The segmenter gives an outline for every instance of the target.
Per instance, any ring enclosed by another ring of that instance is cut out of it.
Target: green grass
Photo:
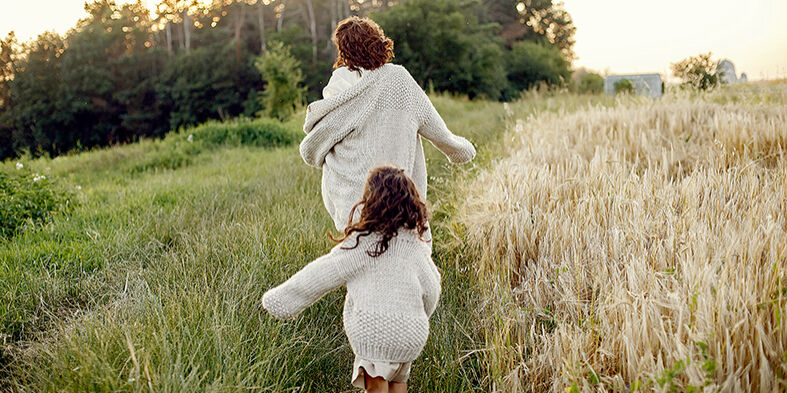
[[[227,135],[219,122],[173,134],[161,141],[148,141],[51,159],[22,160],[26,167],[57,179],[63,187],[73,190],[79,203],[70,215],[56,215],[52,221],[0,243],[0,327],[4,343],[0,357],[0,390],[83,392],[192,391],[331,392],[352,391],[349,381],[353,359],[341,326],[342,291],[335,291],[290,322],[276,321],[259,308],[262,294],[332,247],[326,234],[333,227],[320,199],[320,171],[304,165],[294,143],[303,115],[284,123],[282,140]],[[456,199],[455,186],[494,160],[506,142],[501,138],[511,121],[502,104],[439,96],[432,99],[453,132],[468,137],[478,146],[479,156],[472,164],[456,167],[425,142],[430,181],[429,200],[434,213],[435,261],[443,272],[443,293],[426,349],[414,365],[410,382],[413,391],[456,392],[491,390],[483,361],[484,337],[477,310],[482,309],[478,283],[467,249],[451,236]],[[570,110],[610,98],[571,96],[532,95],[509,106],[520,117],[546,110]],[[13,171],[14,161],[0,164],[0,170]]]

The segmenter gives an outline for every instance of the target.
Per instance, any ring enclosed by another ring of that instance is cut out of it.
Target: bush
[[[614,83],[614,89],[616,94],[622,93],[626,94],[630,94],[634,92],[634,86],[632,82],[628,79],[622,79]]]
[[[578,93],[583,94],[599,94],[603,93],[604,87],[604,78],[600,75],[595,73],[589,72],[585,72],[579,77],[577,89]]]
[[[154,151],[132,168],[132,172],[139,172],[151,169],[175,169],[189,164],[193,157],[205,151],[212,150],[220,146],[248,146],[272,148],[286,146],[296,143],[300,140],[300,134],[298,130],[287,128],[279,122],[271,119],[257,119],[253,120],[239,120],[222,122],[212,121],[171,134],[164,140],[154,146]]]
[[[542,82],[550,86],[562,86],[570,77],[571,73],[569,69],[570,64],[563,56],[559,48],[550,44],[541,44],[530,41],[522,41],[514,44],[507,58],[508,78],[511,90],[508,95],[514,98],[518,96],[520,92],[531,88]]]
[[[685,87],[700,90],[707,90],[720,85],[720,76],[716,72],[718,61],[711,60],[711,53],[709,53],[687,58],[677,63],[673,63],[671,66],[674,76],[680,78],[683,82],[682,86]]]
[[[25,171],[19,174],[11,174],[0,172],[0,238],[9,238],[20,232],[27,225],[39,225],[45,223],[56,213],[69,211],[73,205],[70,193],[58,188],[56,183],[51,179],[45,176]]]
[[[298,106],[302,104],[305,88],[301,86],[304,78],[300,66],[300,62],[291,55],[289,47],[280,42],[272,42],[265,53],[257,58],[254,63],[266,83],[262,96],[262,104],[265,115],[282,120],[290,116]]]
[[[297,131],[289,129],[277,121],[269,119],[259,119],[255,120],[242,120],[227,122],[211,121],[194,128],[187,132],[181,132],[179,136],[188,140],[190,135],[193,142],[202,142],[202,146],[211,147],[222,145],[268,147],[272,148],[290,145],[298,142],[300,135]]]

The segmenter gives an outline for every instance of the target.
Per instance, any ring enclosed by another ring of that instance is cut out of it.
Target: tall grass
[[[0,239],[0,340],[13,342],[36,330],[46,328],[51,320],[55,320],[90,302],[85,285],[87,276],[110,260],[127,260],[136,258],[151,246],[145,228],[157,222],[154,216],[150,222],[140,222],[139,218],[150,211],[159,211],[182,201],[175,188],[149,181],[159,175],[166,179],[174,169],[212,159],[211,151],[234,146],[248,146],[266,149],[295,144],[300,136],[300,131],[291,125],[265,119],[213,122],[172,133],[162,140],[144,140],[138,143],[50,159],[21,159],[0,164],[0,174],[9,172],[11,181],[18,173],[25,173],[24,182],[4,182],[6,191],[1,193],[2,227],[30,222],[14,232],[14,240]],[[75,202],[82,207],[75,209],[61,209],[54,205]],[[41,220],[52,211],[75,214],[58,214],[55,220]],[[188,191],[189,184],[180,184],[179,189]],[[53,179],[59,184],[56,194]]]
[[[787,148],[787,88],[781,86],[693,95],[678,94],[658,101],[623,99],[615,107],[591,107],[571,113],[550,113],[511,122],[507,156],[483,171],[459,193],[463,202],[458,209],[457,237],[465,237],[479,259],[478,271],[485,298],[486,357],[494,391],[753,391],[770,392],[787,390],[787,315],[784,308],[787,297]]]
[[[25,167],[59,178],[74,190],[79,185],[79,206],[68,216],[55,217],[51,225],[28,231],[0,246],[4,295],[25,319],[3,346],[5,358],[0,359],[0,388],[23,392],[143,392],[148,391],[207,392],[348,392],[352,355],[341,326],[342,291],[333,292],[292,322],[275,321],[258,306],[262,293],[332,247],[326,233],[332,226],[319,197],[319,171],[303,164],[295,145],[269,149],[242,143],[218,143],[190,154],[184,165],[146,165],[199,139],[197,133],[181,132],[159,141],[150,141],[58,158],[24,161]],[[478,313],[480,293],[466,248],[449,246],[447,219],[453,210],[455,183],[476,168],[454,166],[427,144],[426,152],[430,177],[430,203],[434,211],[435,261],[443,271],[442,303],[432,320],[432,333],[423,354],[414,364],[410,382],[414,391],[460,392],[489,390],[482,355],[483,337]],[[452,130],[477,142],[481,151],[500,140],[506,117],[502,104],[441,96],[433,99]],[[295,118],[283,127],[298,127],[303,118]]]

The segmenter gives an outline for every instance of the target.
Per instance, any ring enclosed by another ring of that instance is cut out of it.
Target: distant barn
[[[633,93],[640,95],[645,95],[656,98],[661,97],[664,92],[664,85],[660,74],[654,74],[611,75],[607,76],[604,81],[604,92],[607,94],[612,95],[616,94],[615,84],[625,79],[630,81],[633,88]]]

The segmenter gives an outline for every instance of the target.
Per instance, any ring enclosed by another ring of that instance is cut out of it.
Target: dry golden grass
[[[784,85],[766,98],[723,104],[718,94],[669,96],[657,101],[624,99],[614,108],[589,108],[571,113],[554,113],[511,122],[511,144],[505,157],[478,176],[464,191],[466,198],[458,218],[466,232],[462,234],[479,253],[479,275],[488,300],[487,356],[497,391],[746,391],[769,392],[787,390],[787,309],[787,111]]]

